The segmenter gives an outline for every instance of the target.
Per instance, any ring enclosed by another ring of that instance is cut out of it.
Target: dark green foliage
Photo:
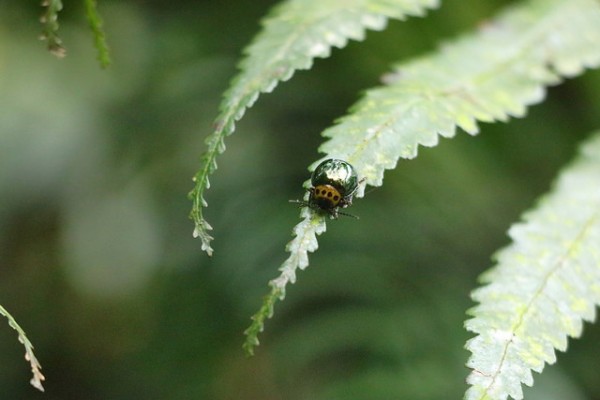
[[[60,35],[69,45],[69,58],[55,63],[36,43],[38,4],[5,1],[0,17],[3,26],[0,113],[2,145],[0,192],[0,300],[27,330],[45,367],[47,397],[66,399],[194,398],[219,400],[458,399],[465,391],[465,343],[471,334],[463,329],[464,311],[473,306],[468,296],[495,249],[507,247],[506,231],[525,209],[533,210],[511,231],[511,250],[539,248],[521,241],[574,243],[556,274],[551,274],[527,313],[520,312],[527,292],[522,290],[503,317],[522,316],[523,326],[564,316],[571,328],[558,325],[546,344],[531,334],[522,343],[541,343],[544,350],[530,365],[511,357],[503,369],[513,374],[494,395],[516,394],[531,364],[538,370],[555,348],[564,349],[566,335],[579,334],[583,320],[591,319],[587,289],[567,298],[563,312],[553,308],[549,319],[537,318],[549,302],[559,305],[560,281],[583,288],[594,278],[564,277],[593,238],[592,221],[573,236],[587,207],[558,208],[553,200],[533,203],[575,153],[576,144],[599,126],[600,75],[595,71],[561,82],[597,64],[595,2],[565,1],[550,19],[555,1],[511,1],[513,11],[504,11],[507,2],[447,0],[427,17],[396,21],[397,2],[385,0],[370,8],[367,26],[351,12],[360,32],[345,39],[366,39],[364,43],[340,41],[326,46],[345,46],[344,50],[322,53],[323,59],[267,95],[237,125],[240,134],[229,137],[207,200],[218,237],[213,259],[202,254],[189,234],[185,193],[203,147],[198,132],[209,133],[219,98],[242,48],[253,39],[260,15],[281,15],[283,5],[268,13],[273,2],[133,2],[108,0],[99,3],[115,62],[109,73],[98,70],[83,14],[85,2],[68,3],[60,14]],[[355,160],[359,175],[371,176],[370,184],[386,183],[352,205],[360,220],[341,219],[329,223],[304,209],[279,278],[273,279],[261,306],[265,282],[273,276],[297,210],[287,200],[306,194],[307,162],[318,158],[319,134],[368,88],[374,87],[339,124],[327,129],[329,157],[336,157],[334,143],[372,159],[369,163]],[[597,375],[599,325],[586,325],[582,336],[523,394],[527,400],[580,400],[600,397]],[[534,267],[519,262],[555,253],[541,245],[542,256],[523,252],[508,265],[505,250],[494,270],[483,278],[491,287],[473,292],[481,303],[468,327],[486,338],[505,338],[498,309],[486,316],[488,307],[522,282],[539,284]],[[7,362],[0,363],[0,384],[4,398],[24,399],[40,397],[26,382],[27,370],[12,330],[4,328],[0,346]],[[578,202],[588,198],[593,185],[579,186],[580,178],[594,176],[591,153],[584,154],[586,168],[567,169]],[[252,349],[275,304],[285,293],[253,359],[246,359],[239,345],[249,315],[256,311],[245,350]],[[474,373],[483,369],[495,356],[475,350]],[[384,117],[388,111],[409,123],[405,128]],[[396,133],[421,127],[428,132],[414,136]],[[410,11],[422,9],[421,1],[404,1]],[[363,36],[365,27],[383,31]],[[319,30],[312,43],[328,37]],[[366,135],[375,120],[383,124]],[[483,35],[493,39],[480,49]],[[459,134],[460,127],[480,136]],[[217,152],[223,141],[209,142]],[[582,4],[587,12],[573,17]],[[276,82],[285,77],[272,70]]]

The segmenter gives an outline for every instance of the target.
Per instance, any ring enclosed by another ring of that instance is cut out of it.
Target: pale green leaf
[[[338,124],[326,130],[323,134],[330,139],[319,149],[329,157],[345,159],[354,165],[360,176],[366,178],[368,184],[378,186],[382,184],[384,170],[394,168],[399,158],[414,158],[419,145],[436,146],[439,136],[453,137],[457,126],[471,134],[478,133],[477,121],[506,121],[510,116],[521,117],[526,113],[527,106],[541,101],[545,95],[545,86],[558,83],[562,77],[575,76],[587,67],[597,67],[600,63],[600,3],[593,0],[534,0],[524,2],[512,7],[495,19],[481,24],[477,33],[449,43],[433,54],[400,65],[384,79],[386,86],[369,90],[363,99],[351,108],[351,113],[339,120]]]
[[[362,195],[366,183],[381,186],[385,169],[393,168],[400,157],[415,158],[418,145],[435,146],[439,135],[450,137],[454,135],[457,125],[472,134],[478,133],[477,120],[484,121],[506,120],[510,116],[524,116],[527,106],[543,99],[546,85],[559,83],[562,76],[574,76],[586,67],[596,67],[600,62],[600,4],[592,0],[532,0],[510,9],[494,20],[483,25],[478,33],[455,41],[431,55],[400,66],[385,79],[389,86],[368,91],[363,99],[335,126],[323,132],[331,139],[320,148],[329,158],[345,159],[354,165],[360,177],[367,181],[359,186],[358,195]],[[271,293],[265,297],[262,308],[252,317],[253,322],[246,332],[247,338],[244,347],[249,355],[258,343],[257,335],[264,328],[264,321],[272,316],[274,303],[285,296],[285,285],[295,281],[295,270],[308,266],[308,252],[317,249],[316,235],[325,230],[325,219],[305,209],[304,220],[293,229],[295,237],[287,248],[291,254],[281,267],[281,276],[270,282]]]
[[[288,0],[277,6],[263,22],[263,29],[245,51],[246,56],[240,65],[240,73],[232,82],[222,101],[220,108],[221,113],[216,119],[212,135],[206,141],[208,148],[202,159],[202,167],[194,177],[195,187],[190,193],[193,204],[190,217],[195,223],[194,236],[202,239],[202,247],[208,254],[212,254],[210,228],[203,216],[203,208],[207,206],[203,196],[209,185],[208,177],[217,167],[215,158],[225,150],[224,138],[235,130],[235,123],[256,100],[260,93],[272,91],[278,83],[289,79],[297,69],[310,69],[314,58],[329,57],[332,47],[343,48],[349,40],[363,40],[367,29],[380,30],[384,28],[389,18],[403,19],[410,15],[422,15],[427,7],[437,7],[439,0]]]
[[[295,237],[287,245],[286,250],[290,252],[290,256],[286,260],[279,269],[281,273],[279,277],[270,281],[269,285],[271,289],[270,293],[264,297],[262,306],[256,314],[251,317],[252,321],[251,325],[245,331],[246,339],[243,345],[243,349],[249,357],[254,354],[254,349],[259,343],[258,338],[258,334],[263,331],[265,320],[272,317],[274,310],[274,306],[277,301],[285,299],[286,287],[288,283],[294,284],[296,280],[296,272],[298,269],[302,270],[308,267],[309,263],[308,258],[308,252],[313,252],[317,250],[318,244],[316,236],[326,231],[325,217],[305,207],[300,213],[304,218],[300,223],[295,226],[293,233]]]
[[[561,173],[551,193],[542,198],[535,208],[524,215],[523,222],[514,226],[508,231],[513,243],[496,255],[497,265],[482,277],[484,286],[473,292],[472,298],[480,303],[469,312],[475,317],[466,322],[466,328],[479,335],[467,342],[467,349],[473,353],[467,365],[473,369],[467,380],[471,386],[465,395],[467,400],[523,398],[521,383],[533,385],[532,371],[541,372],[545,364],[556,362],[555,349],[566,351],[568,338],[581,336],[583,321],[594,321],[596,312],[595,307],[600,304],[600,191],[600,131],[583,146],[576,162]]]
[[[18,340],[22,343],[25,348],[25,359],[30,363],[31,371],[33,376],[30,382],[35,388],[43,392],[44,390],[42,383],[45,379],[44,375],[41,372],[41,366],[33,352],[33,346],[27,337],[24,331],[8,311],[4,307],[0,306],[0,314],[7,318],[10,326],[18,332]]]

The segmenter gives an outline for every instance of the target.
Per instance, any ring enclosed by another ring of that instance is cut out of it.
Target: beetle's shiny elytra
[[[327,159],[319,164],[315,169],[311,177],[311,182],[314,187],[325,184],[329,184],[339,190],[342,195],[347,195],[352,193],[358,188],[358,179],[357,174],[352,165],[345,161],[337,159]]]
[[[359,181],[356,171],[350,164],[345,161],[337,159],[329,159],[320,163],[315,169],[311,177],[311,182],[312,186],[309,190],[309,197],[308,206],[315,210],[324,212],[333,218],[337,218],[340,213],[338,208],[345,208],[351,205],[353,196],[358,188]]]

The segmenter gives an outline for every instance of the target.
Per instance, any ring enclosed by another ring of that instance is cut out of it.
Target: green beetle
[[[335,220],[340,214],[357,218],[356,216],[340,212],[339,209],[349,207],[352,203],[352,199],[358,188],[360,182],[353,166],[347,162],[339,159],[327,159],[319,164],[312,173],[311,180],[311,187],[308,189],[309,193],[309,198],[308,203],[296,200],[292,201],[308,207],[316,211],[325,213]]]

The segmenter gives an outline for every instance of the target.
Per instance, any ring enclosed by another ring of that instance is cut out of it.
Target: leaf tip
[[[212,256],[213,252],[210,242],[214,239],[207,231],[213,228],[204,220],[202,225],[196,225],[194,229],[192,234],[193,238],[198,238],[202,241],[201,250],[207,252],[208,256]]]

